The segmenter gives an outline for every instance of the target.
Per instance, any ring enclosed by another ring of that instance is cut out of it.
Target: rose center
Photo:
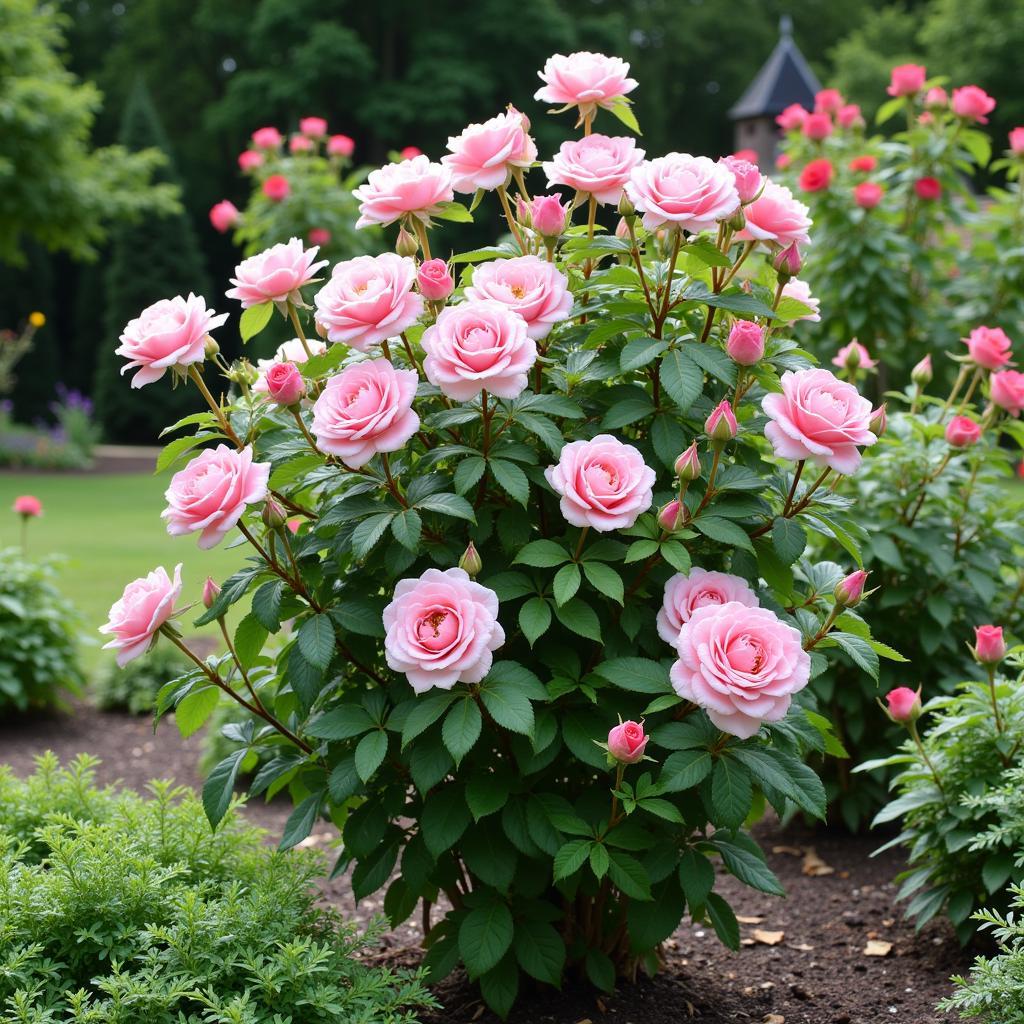
[[[450,647],[456,638],[459,624],[456,616],[444,609],[437,609],[425,615],[417,622],[416,631],[417,640],[426,649],[432,652],[442,651]]]
[[[748,635],[742,635],[732,644],[730,652],[730,662],[736,670],[750,674],[756,674],[761,671],[766,659],[763,647],[757,639]]]

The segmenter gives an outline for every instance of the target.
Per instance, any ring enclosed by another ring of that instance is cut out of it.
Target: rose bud
[[[765,346],[763,328],[753,321],[745,320],[737,320],[731,328],[726,345],[726,352],[733,361],[743,366],[753,366],[763,358]]]
[[[290,183],[284,175],[278,174],[272,174],[263,182],[262,189],[265,196],[270,200],[276,202],[280,202],[286,199],[290,193],[291,189]]]
[[[317,227],[309,230],[307,237],[310,244],[319,247],[325,246],[330,243],[332,236],[330,231],[325,228]]]
[[[443,301],[451,295],[454,289],[454,281],[446,262],[440,258],[435,258],[424,262],[419,267],[417,273],[417,282],[419,290],[422,296],[431,301]]]
[[[681,528],[684,522],[683,507],[679,500],[672,500],[662,507],[658,514],[658,523],[665,532],[672,533]]]
[[[930,383],[933,378],[933,371],[930,353],[919,361],[914,367],[911,372],[911,381],[919,387],[923,387]]]
[[[459,560],[458,567],[462,569],[471,577],[475,577],[481,572],[483,567],[482,560],[473,542],[470,541],[465,551]]]
[[[214,205],[209,212],[209,219],[215,230],[222,234],[227,232],[238,222],[239,212],[236,206],[228,200],[222,200]]]
[[[635,217],[637,212],[634,204],[624,190],[617,204],[617,212],[624,218],[631,218]]]
[[[892,721],[899,724],[912,724],[919,718],[922,710],[920,690],[915,691],[907,687],[899,687],[890,691],[886,696],[887,707],[885,710]]]
[[[544,238],[557,238],[565,229],[569,212],[569,206],[562,206],[559,195],[544,195],[535,197],[529,205],[529,213],[533,229]]]
[[[202,602],[208,610],[214,603],[221,591],[220,587],[212,578],[208,576],[204,584],[202,592]]]
[[[864,587],[869,573],[864,570],[856,570],[848,575],[836,585],[833,592],[836,604],[843,608],[852,608],[860,603],[864,595]]]
[[[882,403],[878,408],[873,411],[869,423],[869,429],[875,434],[877,438],[881,438],[885,434],[887,427],[887,407],[886,403]]]
[[[688,483],[697,478],[701,475],[701,467],[696,442],[694,442],[675,460],[674,469],[675,473],[681,482]]]
[[[327,146],[327,151],[329,155],[336,156],[349,157],[353,154],[355,147],[354,141],[349,137],[343,134],[334,134],[328,139]]]
[[[296,404],[306,395],[306,383],[295,363],[287,362],[276,362],[267,370],[265,379],[269,396],[278,404],[284,406],[292,406]]]
[[[33,518],[41,516],[43,509],[41,501],[33,495],[22,495],[15,498],[12,508],[15,513],[21,516],[25,519]]]
[[[1005,656],[1007,648],[1004,640],[1002,627],[991,625],[983,625],[975,628],[976,642],[972,652],[979,663],[987,665],[994,665],[1001,661]]]
[[[945,438],[950,445],[955,448],[965,448],[970,447],[977,443],[982,433],[980,425],[966,416],[956,416],[948,424],[945,431]]]
[[[736,437],[738,430],[737,422],[729,401],[724,399],[712,412],[707,419],[705,425],[705,434],[717,445],[723,445]]]
[[[409,232],[405,227],[401,227],[398,234],[396,242],[395,250],[398,255],[405,257],[413,257],[419,252],[419,243],[415,235]]]
[[[270,529],[276,530],[282,528],[286,523],[287,517],[283,508],[274,498],[268,499],[263,508],[262,517],[264,524]]]
[[[635,764],[643,758],[645,748],[649,738],[644,733],[642,724],[630,721],[620,723],[609,732],[607,745],[609,755],[621,764]]]
[[[777,253],[772,264],[777,273],[779,281],[784,284],[790,279],[798,275],[802,267],[802,259],[796,241]]]

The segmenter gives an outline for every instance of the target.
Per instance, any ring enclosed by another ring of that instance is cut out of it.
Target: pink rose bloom
[[[887,94],[893,97],[915,94],[923,88],[926,78],[926,68],[920,65],[912,64],[907,64],[894,67],[891,72],[891,81],[887,89]]]
[[[784,718],[790,706],[792,695],[804,688],[810,676],[810,656],[803,650],[801,632],[781,621],[770,609],[751,607],[734,601],[719,605],[713,604],[696,609],[680,630],[676,644],[679,656],[670,673],[673,688],[678,695],[703,707],[711,720],[719,729],[744,739],[755,735],[763,722],[775,722]]]
[[[330,136],[327,142],[326,148],[328,155],[335,156],[349,157],[353,155],[355,147],[354,140],[349,136],[342,134],[336,134]]]
[[[852,159],[849,163],[849,170],[856,172],[870,172],[876,169],[878,163],[877,158],[872,155],[862,155]]]
[[[967,345],[970,358],[978,366],[991,370],[997,370],[1008,364],[1011,358],[1011,341],[1002,329],[979,326],[971,331],[968,338],[964,340]]]
[[[919,179],[914,182],[914,189],[916,194],[920,199],[928,201],[934,201],[940,198],[942,193],[942,185],[940,181],[934,177],[928,176]]]
[[[731,157],[738,161],[743,161],[758,166],[759,155],[756,150],[749,148],[743,148],[734,152]],[[723,160],[728,158],[722,158]]]
[[[811,113],[803,120],[802,131],[805,137],[817,141],[823,140],[833,133],[833,125],[830,116],[824,113]]]
[[[104,649],[115,649],[117,664],[122,668],[148,650],[158,629],[175,613],[174,605],[181,592],[181,563],[175,567],[173,582],[163,567],[159,567],[144,577],[138,578],[126,586],[121,598],[112,605],[107,623],[100,627],[100,633],[112,634],[114,638],[104,645]]]
[[[621,723],[610,730],[607,741],[608,753],[621,764],[635,764],[642,760],[649,737],[645,735],[642,724],[631,721]]]
[[[810,312],[796,318],[797,321],[820,322],[820,301],[811,294],[809,285],[805,281],[793,278],[783,286],[782,298],[790,298],[808,307]]]
[[[855,204],[862,209],[872,209],[878,206],[884,196],[884,187],[874,182],[861,182],[854,187],[853,196]]]
[[[726,352],[733,361],[740,365],[747,366],[755,365],[763,358],[765,346],[763,328],[754,321],[742,320],[736,320],[730,330],[726,345]]]
[[[548,58],[542,71],[537,74],[545,84],[535,94],[534,99],[559,106],[578,106],[582,113],[591,112],[598,107],[609,107],[636,88],[637,81],[629,77],[630,65],[619,58],[591,52],[581,51],[569,55],[555,54]]]
[[[42,516],[43,508],[41,501],[37,497],[30,495],[22,495],[16,497],[13,504],[12,509],[15,513],[26,518],[32,518]]]
[[[1013,370],[1003,370],[992,374],[990,382],[990,394],[993,402],[1016,418],[1024,407],[1024,373]]]
[[[688,232],[695,233],[716,226],[718,221],[726,219],[735,213],[740,204],[733,175],[730,170],[706,157],[694,157],[688,154],[671,153],[643,163],[634,168],[625,187],[625,192],[637,210],[643,214],[643,226],[650,231],[664,224],[675,225]]]
[[[212,225],[219,233],[225,233],[237,223],[240,213],[233,203],[227,200],[222,200],[213,206],[209,212],[209,218]]]
[[[322,228],[313,228],[308,231],[307,238],[310,244],[320,247],[324,246],[330,243],[331,239],[331,233],[328,229]]]
[[[259,375],[251,390],[256,393],[269,394],[267,379],[267,375],[274,366],[286,362],[301,364],[307,361],[306,351],[299,339],[295,338],[281,344],[272,359],[261,359],[257,361],[257,368]],[[306,343],[312,355],[320,355],[326,352],[327,346],[324,342],[312,337]]]
[[[417,283],[421,295],[429,301],[441,301],[447,299],[454,290],[454,281],[450,270],[446,262],[438,257],[420,264],[417,273]]]
[[[945,431],[945,439],[953,448],[964,448],[972,446],[980,439],[982,431],[980,425],[966,416],[955,416],[947,425]]]
[[[943,108],[947,106],[949,101],[948,95],[945,89],[940,86],[936,86],[929,89],[925,96],[925,105],[930,108]]]
[[[474,269],[471,286],[465,289],[466,298],[472,300],[491,299],[500,302],[520,315],[526,323],[528,336],[537,341],[547,336],[555,324],[569,318],[573,302],[567,277],[551,263],[532,254],[480,264]]]
[[[841,107],[837,113],[837,121],[842,128],[847,129],[865,124],[859,104],[848,104]]]
[[[292,136],[289,141],[289,149],[292,154],[307,152],[311,152],[314,148],[314,142],[309,138],[300,134]]]
[[[355,226],[361,228],[376,224],[387,225],[406,215],[411,215],[424,222],[439,212],[443,204],[453,201],[454,193],[451,173],[447,167],[431,161],[423,154],[403,161],[386,165],[370,173],[366,182],[352,192],[359,202],[360,217]]]
[[[425,352],[424,371],[429,381],[438,386],[448,398],[467,402],[483,390],[502,398],[515,398],[527,387],[527,373],[536,361],[536,346],[522,317],[506,304],[490,299],[478,299],[445,308],[422,336],[421,343]]]
[[[268,483],[271,467],[270,463],[253,463],[253,449],[248,446],[239,451],[220,443],[215,449],[205,449],[183,469],[174,475],[164,495],[169,505],[160,515],[167,520],[167,532],[173,537],[200,531],[198,547],[204,550],[215,547],[238,522],[249,505],[264,501],[268,494]]]
[[[976,640],[974,652],[976,659],[983,664],[994,664],[1000,662],[1005,656],[1007,648],[1004,640],[1002,627],[991,625],[975,626]]]
[[[854,340],[839,349],[831,361],[832,365],[846,369],[857,368],[866,370],[877,366],[877,361],[873,360],[865,346]]]
[[[988,123],[988,115],[996,106],[996,101],[978,86],[970,85],[954,89],[952,94],[951,105],[953,111],[957,116],[973,122],[984,124]]]
[[[805,245],[809,243],[809,230],[812,224],[808,206],[794,197],[790,189],[767,179],[759,196],[743,209],[746,221],[744,229],[736,236],[742,240],[756,240],[774,243],[784,248],[792,244]]]
[[[265,158],[263,154],[254,150],[246,150],[239,154],[238,161],[239,167],[244,173],[255,169],[263,164]]]
[[[226,292],[226,297],[239,300],[244,308],[270,301],[282,303],[288,300],[300,305],[302,299],[299,289],[311,281],[318,270],[328,265],[328,260],[315,261],[319,247],[305,249],[301,239],[293,237],[286,243],[279,243],[262,252],[243,260],[236,268],[236,276],[230,280],[235,287]]]
[[[741,577],[729,574],[695,567],[688,574],[678,573],[669,579],[665,587],[662,606],[657,615],[657,628],[659,636],[667,643],[675,645],[682,626],[690,620],[697,609],[711,605],[718,606],[733,602],[749,607],[759,607],[758,597]]]
[[[267,393],[274,402],[284,406],[291,406],[296,404],[305,396],[306,388],[305,381],[296,365],[291,362],[275,362],[267,371],[264,377]]]
[[[280,202],[284,200],[289,196],[291,189],[288,179],[283,174],[274,174],[267,177],[263,183],[262,190],[265,196],[270,200],[274,202]]]
[[[416,267],[413,259],[392,253],[384,253],[378,256],[361,256],[335,265],[330,280],[314,297],[316,323],[324,330],[329,341],[343,343],[365,353],[375,344],[398,335],[416,322],[423,310],[423,297],[412,290],[416,277]]]
[[[274,127],[264,127],[256,130],[251,137],[252,142],[256,147],[264,149],[271,149],[279,147],[283,140],[281,133]]]
[[[746,160],[734,155],[721,158],[719,162],[732,173],[739,198],[742,204],[750,204],[760,192],[764,180],[755,162]]]
[[[920,716],[921,708],[920,692],[906,687],[899,687],[890,691],[886,696],[889,717],[896,722],[903,723],[912,721]]]
[[[228,314],[218,314],[208,309],[203,298],[190,293],[187,299],[178,296],[156,302],[127,324],[119,339],[121,343],[115,353],[130,360],[121,370],[122,374],[131,369],[139,367],[130,384],[134,389],[160,379],[169,367],[183,367],[203,361],[207,334],[227,321]]]
[[[527,168],[536,160],[537,150],[533,140],[528,133],[529,124],[524,115],[511,107],[507,112],[498,115],[481,124],[470,124],[459,136],[449,137],[447,145],[450,152],[440,162],[451,171],[453,190],[463,193],[474,193],[479,189],[492,190],[504,185],[508,180],[513,168]]]
[[[457,682],[476,683],[481,682],[490,670],[494,652],[504,644],[506,634],[498,621],[499,601],[493,591],[473,581],[463,569],[451,568],[443,571],[430,567],[417,579],[405,579],[398,582],[393,599],[383,611],[386,661],[392,670],[404,673],[416,693],[420,694],[432,688],[451,689]]]
[[[627,137],[610,137],[599,134],[592,134],[581,139],[564,141],[553,160],[542,164],[549,186],[560,185],[593,195],[598,202],[604,204],[617,204],[633,170],[643,159],[644,151],[637,148],[634,139]]]
[[[300,119],[299,126],[301,132],[305,135],[314,138],[319,138],[325,136],[327,132],[328,123],[324,118],[313,116],[308,116]]]
[[[817,368],[785,372],[781,378],[782,392],[769,394],[762,401],[762,407],[770,422],[765,426],[765,433],[778,457],[795,460],[811,460],[820,466],[827,466],[844,475],[852,474],[860,464],[861,456],[858,446],[870,446],[878,440],[869,428],[872,411],[871,403],[850,384],[840,380],[827,370]]]
[[[1019,156],[1024,154],[1024,127],[1016,127],[1010,131],[1008,137],[1010,150],[1015,155]]]
[[[802,170],[799,177],[799,185],[802,190],[808,192],[814,192],[827,190],[831,183],[834,169],[831,161],[826,158],[819,158],[810,161]]]
[[[795,103],[786,107],[776,118],[776,124],[785,132],[792,132],[801,129],[809,113],[802,105]]]
[[[353,363],[341,373],[330,378],[313,406],[312,430],[320,450],[338,456],[351,469],[359,469],[380,452],[392,452],[401,449],[419,428],[419,416],[411,409],[417,386],[417,371],[397,369],[385,358]]]
[[[571,209],[570,204],[563,205],[558,194],[535,196],[527,206],[533,230],[545,238],[557,238],[565,229]]]
[[[839,90],[832,88],[825,88],[816,93],[814,111],[817,113],[830,114],[838,112],[843,106],[844,102],[844,98]]]
[[[561,496],[560,507],[565,520],[576,527],[592,527],[599,532],[628,528],[634,525],[638,517],[651,506],[656,473],[644,463],[641,453],[635,447],[623,443],[611,435],[601,434],[588,441],[575,441],[563,446],[557,465],[545,468],[545,476],[552,489]]]

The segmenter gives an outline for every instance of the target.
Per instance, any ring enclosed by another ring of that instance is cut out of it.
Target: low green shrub
[[[121,670],[111,661],[95,680],[93,687],[93,697],[97,707],[103,710],[125,711],[139,715],[152,713],[155,709],[157,694],[165,684],[187,672],[191,663],[174,647],[158,646]]]

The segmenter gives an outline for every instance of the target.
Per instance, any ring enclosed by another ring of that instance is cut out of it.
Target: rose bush
[[[350,869],[357,898],[387,885],[384,908],[396,925],[420,905],[435,980],[462,961],[493,1009],[506,1014],[517,994],[520,971],[554,986],[572,969],[608,990],[619,976],[657,967],[657,948],[688,912],[737,948],[738,922],[714,883],[719,870],[772,894],[782,890],[745,827],[769,802],[780,812],[824,813],[824,787],[802,760],[809,750],[841,752],[807,685],[839,650],[852,651],[870,672],[891,651],[849,610],[862,598],[863,576],[838,567],[802,557],[814,535],[836,556],[857,563],[863,530],[851,499],[833,490],[883,428],[853,386],[814,366],[791,336],[790,324],[815,315],[809,294],[793,276],[809,223],[804,205],[776,189],[762,238],[743,236],[745,203],[756,202],[750,167],[679,153],[634,163],[618,197],[621,224],[600,225],[597,212],[611,200],[607,161],[639,155],[626,137],[572,151],[590,166],[571,196],[528,195],[528,122],[515,111],[452,138],[449,161],[419,155],[373,172],[357,193],[362,224],[397,224],[396,252],[339,262],[325,281],[244,309],[242,338],[260,333],[278,307],[298,336],[278,361],[294,364],[306,386],[295,403],[274,401],[278,370],[260,391],[243,382],[221,403],[196,363],[177,367],[211,407],[179,421],[158,467],[175,468],[168,519],[211,540],[232,522],[252,548],[248,562],[219,587],[205,586],[199,624],[219,627],[227,648],[163,690],[158,706],[191,732],[229,695],[246,713],[229,731],[236,747],[211,770],[203,796],[212,823],[223,816],[240,769],[263,755],[251,795],[288,792],[295,803],[281,846],[294,847],[326,814],[343,835],[336,871]],[[620,60],[580,53],[548,62],[540,98],[575,109],[586,140],[596,118],[635,124],[626,94],[636,86]],[[126,661],[158,636],[188,651],[171,614],[185,613],[167,574],[129,585],[109,624]],[[437,261],[429,251],[432,223],[475,216],[453,193],[472,184],[477,218],[493,190],[509,235],[499,244]]]

